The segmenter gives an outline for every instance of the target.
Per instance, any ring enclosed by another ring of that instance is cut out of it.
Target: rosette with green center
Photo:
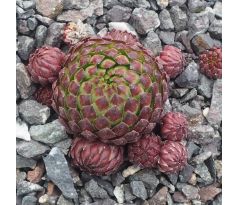
[[[78,134],[90,140],[94,140],[98,139],[105,143],[110,143],[120,145],[137,141],[143,134],[151,132],[160,118],[164,103],[168,97],[167,88],[167,83],[168,79],[166,74],[157,62],[151,52],[143,47],[137,40],[136,37],[128,33],[114,30],[103,37],[93,37],[85,38],[70,49],[67,59],[63,68],[59,75],[59,79],[53,84],[53,107],[59,115],[60,120],[69,133]]]

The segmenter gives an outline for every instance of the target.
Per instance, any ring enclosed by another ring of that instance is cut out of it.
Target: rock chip
[[[157,4],[161,10],[165,9],[168,5],[169,4],[169,0],[156,0]]]
[[[55,23],[50,24],[49,28],[48,29],[47,36],[45,40],[45,44],[47,45],[59,47],[59,46],[61,42],[61,35],[62,35],[61,33],[64,28],[65,24],[63,23],[53,22]]]
[[[196,53],[197,54],[198,54],[213,47],[215,44],[214,40],[211,38],[209,34],[199,34],[197,35],[192,39],[191,44],[193,49]]]
[[[210,124],[218,128],[221,122],[222,118],[222,81],[223,80],[220,79],[216,80],[213,87],[213,91],[211,105],[209,111],[209,112],[206,118]]]
[[[199,73],[198,70],[198,66],[193,60],[180,75],[176,78],[175,82],[178,86],[188,88],[193,88],[197,86],[198,84]]]
[[[23,7],[25,10],[34,9],[36,4],[35,0],[26,0],[22,2]]]
[[[193,155],[197,155],[199,153],[200,147],[195,144],[194,142],[190,141],[187,143],[188,158],[190,160]]]
[[[209,185],[211,186],[203,187],[199,190],[199,193],[201,201],[205,202],[204,203],[210,200],[213,200],[215,196],[219,194],[221,191],[221,189],[214,186],[215,185]]]
[[[63,8],[63,0],[36,0],[36,10],[41,14],[44,16],[51,18],[54,18],[62,12]]]
[[[202,163],[197,165],[196,166],[194,172],[198,175],[200,176],[202,181],[199,181],[202,183],[206,185],[208,185],[212,183],[214,181],[206,165],[204,164],[206,163]]]
[[[211,98],[212,96],[212,90],[214,81],[206,77],[205,75],[201,74],[200,73],[199,84],[197,90],[198,90],[198,94],[200,94],[207,98]]]
[[[185,48],[188,53],[193,53],[192,47],[191,46],[190,39],[188,33],[188,31],[184,30],[183,31],[176,33],[175,40],[175,41],[179,41]]]
[[[215,19],[210,26],[208,30],[211,36],[212,37],[216,39],[221,40],[222,38],[222,20],[217,20]]]
[[[174,32],[164,31],[160,31],[159,33],[159,37],[164,44],[169,44],[167,45],[174,44],[175,34]]]
[[[72,139],[68,138],[66,139],[54,144],[54,146],[59,148],[66,156],[69,150],[69,146],[70,147],[72,143]]]
[[[37,203],[37,198],[34,196],[24,196],[22,200],[22,204],[20,205],[36,205]]]
[[[165,187],[162,187],[151,199],[150,198],[146,204],[146,202],[142,204],[145,205],[151,205],[158,204],[163,205],[167,204],[166,201],[167,203],[168,188],[164,186]]]
[[[21,98],[26,99],[30,96],[32,95],[35,90],[35,89],[32,85],[32,80],[31,82],[30,76],[24,64],[22,63],[17,63],[16,68],[16,78],[17,90],[20,92]]]
[[[74,205],[74,203],[70,200],[66,199],[63,195],[61,195],[58,200],[57,203],[57,205]]]
[[[19,112],[23,119],[30,124],[43,124],[46,122],[50,115],[50,110],[48,107],[41,104],[34,100],[26,100],[19,104]]]
[[[66,133],[65,127],[58,121],[60,120],[55,120],[55,121],[42,125],[31,126],[30,131],[31,138],[37,141],[42,142],[46,144],[53,144],[58,142],[68,137]]]
[[[68,10],[71,9],[77,9],[75,10],[80,9],[87,8],[89,5],[90,1],[88,0],[65,0],[63,1],[64,9]]]
[[[36,161],[33,159],[23,157],[17,154],[16,157],[16,166],[17,170],[19,168],[29,168],[34,169],[36,165]]]
[[[132,188],[132,193],[139,198],[143,199],[144,200],[148,198],[147,192],[144,185],[142,181],[131,181],[130,184],[131,190]]]
[[[32,140],[28,142],[26,141],[17,141],[16,148],[18,154],[22,156],[27,158],[31,158],[42,155],[43,154],[50,149],[49,147],[37,142],[33,140]]]
[[[117,186],[121,184],[125,179],[122,175],[122,173],[120,172],[116,172],[116,173],[111,175],[111,179],[112,183],[113,186]]]
[[[213,8],[214,12],[216,16],[216,17],[221,18],[222,18],[222,2],[218,1],[217,0]]]
[[[21,8],[17,6],[16,8],[17,14],[17,19],[27,19],[35,14],[35,10],[33,9],[32,9],[25,11]]]
[[[48,26],[54,22],[54,20],[50,18],[42,16],[38,14],[34,16],[37,17],[35,18],[43,24],[43,25]]]
[[[114,6],[107,12],[107,17],[109,21],[114,22],[127,22],[130,18],[132,11],[132,9],[127,7],[123,7],[118,5]]]
[[[134,1],[128,0],[118,0],[124,5],[132,8],[133,7],[139,8],[137,7],[144,8],[148,8],[150,7],[150,3],[146,0],[138,0]]]
[[[203,152],[192,159],[191,163],[194,164],[201,164],[202,163],[209,158],[212,154],[210,151],[205,151]]]
[[[158,15],[155,11],[149,10],[142,8],[135,8],[132,13],[130,21],[132,25],[136,30],[138,33],[143,35],[148,33],[150,31],[154,30],[159,27],[160,23],[160,21]]]
[[[43,45],[47,35],[47,27],[43,25],[39,25],[36,29],[35,35],[36,43],[37,48],[41,47]]]
[[[98,183],[93,179],[89,180],[91,181],[85,183],[85,188],[88,193],[94,198],[101,199],[105,199],[109,197],[106,191],[98,185]]]
[[[17,196],[19,196],[34,192],[42,191],[44,188],[37,184],[31,183],[26,181],[22,181],[18,183],[17,188]]]
[[[125,193],[124,197],[126,202],[130,202],[136,198],[136,196],[132,194],[132,190],[131,189],[130,184],[123,184],[124,190],[124,195]]]
[[[22,181],[25,180],[26,176],[26,173],[24,172],[22,172],[18,170],[16,172],[16,184],[17,184]]]
[[[73,180],[70,174],[68,165],[63,153],[61,152],[59,148],[55,147],[49,152],[48,156],[43,158],[45,165],[45,166],[47,173],[48,178],[61,190],[63,195],[68,198],[73,199],[77,198],[77,193],[74,187]]]
[[[134,174],[140,170],[141,170],[140,166],[136,165],[132,165],[128,167],[124,170],[123,169],[122,176],[125,178],[129,176]]]
[[[17,23],[17,31],[22,34],[24,35],[28,35],[30,33],[30,29],[29,29],[27,24],[27,20],[18,20]]]
[[[98,185],[106,191],[107,191],[107,192],[110,196],[114,196],[113,190],[114,192],[114,187],[112,185],[108,180],[104,180],[100,178],[97,178],[95,179]]]
[[[114,6],[118,5],[122,5],[120,1],[119,3],[119,0],[104,0],[103,4],[105,5],[103,6],[109,9],[113,7]]]
[[[124,189],[123,185],[119,186],[116,186],[113,192],[115,197],[116,197],[118,203],[120,204],[124,203]]]
[[[184,103],[191,100],[197,96],[197,90],[194,88],[190,90],[185,96],[180,99],[180,102],[183,103]]]
[[[129,24],[125,22],[111,22],[107,25],[109,25],[109,31],[110,31],[114,29],[124,31],[126,31],[138,37],[138,35],[133,27]]]
[[[192,175],[194,170],[193,166],[192,166],[188,164],[183,168],[182,172],[181,170],[179,176],[180,182],[186,183],[187,182],[188,182]]]
[[[147,36],[142,42],[143,45],[147,48],[151,50],[155,56],[160,55],[158,54],[162,51],[162,47],[161,42],[159,37],[154,31],[150,31],[147,35]]]
[[[187,198],[188,199],[198,199],[199,197],[198,190],[199,192],[198,188],[191,185],[187,185],[186,183],[186,185],[182,187],[182,191]]]
[[[38,22],[36,19],[37,18],[30,17],[32,18],[28,18],[27,22],[28,28],[32,31],[34,31],[37,26]]]
[[[26,141],[30,141],[31,140],[30,135],[28,131],[28,127],[26,123],[25,122],[20,120],[21,119],[17,119],[16,122],[16,138],[22,139]]]
[[[84,205],[116,205],[117,203],[113,200],[109,198],[107,199],[97,200],[93,203],[87,204],[89,203],[81,204]]]
[[[32,52],[35,46],[35,40],[33,38],[26,36],[18,36],[18,40],[17,44],[18,50],[18,55],[19,55],[21,59],[26,60],[28,60],[29,57],[31,52]]]
[[[159,14],[160,23],[160,27],[159,28],[163,30],[172,30],[174,29],[174,25],[171,18],[169,11],[167,9],[163,9]]]
[[[174,202],[184,203],[188,202],[188,198],[187,200],[186,196],[183,196],[185,195],[180,192],[176,191],[173,195],[173,198]]]
[[[193,13],[198,13],[202,11],[206,8],[206,2],[203,0],[188,0],[188,6],[189,10]]]
[[[186,29],[187,25],[188,18],[185,12],[180,9],[179,6],[174,6],[170,9],[170,13],[172,21],[174,25],[176,31],[181,31]]]
[[[186,3],[187,0],[169,0],[169,4],[171,7],[174,6],[181,6]]]
[[[175,190],[174,184],[173,186],[164,176],[161,176],[160,179],[160,183],[169,188],[171,193],[173,193]]]

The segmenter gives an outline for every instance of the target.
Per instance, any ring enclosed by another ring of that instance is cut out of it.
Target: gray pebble
[[[17,188],[17,196],[19,196],[27,194],[33,192],[42,191],[44,188],[40,186],[40,185],[25,181],[22,181],[18,183]]]
[[[144,182],[138,181],[131,181],[130,184],[132,191],[133,194],[139,198],[143,199],[143,200],[147,199],[148,195],[147,196],[147,192],[143,183]]]
[[[172,30],[174,29],[174,25],[171,18],[169,11],[165,9],[163,9],[159,14],[159,18],[161,23],[159,28],[163,30]]]
[[[36,39],[36,45],[37,47],[41,47],[44,43],[45,39],[47,35],[47,27],[42,25],[39,25],[36,29],[35,37]]]
[[[190,160],[193,155],[197,155],[199,153],[200,147],[195,144],[194,142],[190,141],[187,143],[188,158]]]
[[[213,9],[215,13],[216,17],[221,18],[222,18],[222,2],[218,1],[215,3],[215,4]]]
[[[200,73],[200,78],[198,87],[197,89],[199,94],[200,94],[207,98],[211,98],[212,96],[212,90],[214,81],[210,79],[208,79],[205,75],[201,74]]]
[[[71,9],[78,9],[87,8],[89,5],[90,1],[88,0],[65,0],[63,1],[64,9],[68,10]]]
[[[22,203],[21,205],[36,205],[37,203],[37,198],[34,196],[25,196],[24,198],[23,196]]]
[[[209,158],[212,154],[210,151],[206,151],[204,152],[203,152],[200,154],[194,157],[191,162],[193,164],[201,164],[202,163]]]
[[[93,201],[89,194],[90,193],[86,193],[88,192],[83,188],[81,188],[79,192],[79,202],[82,203],[91,203]]]
[[[136,198],[136,196],[132,194],[132,190],[130,186],[130,184],[123,184],[124,190],[125,196],[124,194],[125,200],[126,202],[130,202]]]
[[[18,20],[17,23],[17,31],[22,34],[24,35],[28,35],[30,33],[30,29],[29,29],[27,24],[27,20]]]
[[[198,54],[213,47],[215,44],[214,40],[211,38],[209,34],[199,34],[197,35],[192,39],[191,44],[193,49],[196,53],[197,54]]]
[[[182,191],[185,195],[187,198],[188,199],[198,199],[199,197],[198,190],[199,192],[198,188],[190,185],[185,185],[182,189]]]
[[[132,9],[127,7],[123,7],[118,5],[114,6],[107,12],[107,19],[112,22],[127,22],[130,18],[132,11]]]
[[[61,23],[55,22],[51,24],[50,25],[48,29],[47,36],[45,40],[45,44],[47,45],[59,47],[61,42],[61,31],[64,29],[65,23]]]
[[[188,0],[188,7],[190,11],[194,13],[198,13],[204,10],[206,6],[206,2],[203,0]]]
[[[175,34],[174,32],[164,31],[160,31],[159,33],[159,37],[164,44],[168,44],[169,45],[174,44]]]
[[[29,168],[34,169],[36,165],[36,161],[33,159],[23,157],[17,154],[16,155],[16,168]]]
[[[181,103],[184,103],[191,100],[197,96],[197,90],[194,88],[192,89],[182,98],[180,100]]]
[[[172,19],[174,26],[176,31],[181,31],[185,29],[186,29],[187,25],[188,18],[185,12],[180,9],[179,6],[173,6],[170,10],[171,19]]]
[[[34,9],[36,4],[35,1],[36,0],[31,0],[27,1],[23,1],[22,4],[24,9],[26,10],[30,9]]]
[[[72,139],[68,138],[66,139],[54,144],[54,146],[59,148],[66,156],[69,150],[69,146],[70,147],[72,143]]]
[[[161,10],[165,9],[168,5],[169,4],[169,0],[156,0],[157,4]]]
[[[169,4],[171,7],[174,6],[181,6],[186,3],[187,0],[169,0]]]
[[[147,36],[142,42],[143,45],[147,48],[151,50],[155,56],[160,55],[158,54],[162,51],[162,47],[161,42],[158,36],[154,31],[150,31],[147,35]]]
[[[20,58],[24,60],[28,60],[29,57],[31,52],[32,52],[35,46],[35,40],[33,38],[26,36],[18,36],[18,41],[17,45],[18,49],[18,54],[20,57]]]
[[[71,200],[67,199],[62,195],[61,195],[58,200],[57,203],[57,205],[74,205],[74,204]]]
[[[122,173],[121,172],[117,172],[117,173],[111,175],[111,179],[113,187],[114,186],[119,186],[125,179],[122,175]]]
[[[189,181],[192,175],[194,170],[193,166],[192,166],[188,164],[183,168],[182,172],[181,170],[179,176],[180,182],[181,182],[185,183]]]
[[[26,172],[22,172],[18,170],[16,172],[16,184],[17,184],[25,180],[26,176]]]
[[[21,8],[17,6],[17,19],[27,19],[35,14],[35,11],[36,10],[32,9],[25,11]]]
[[[208,30],[211,36],[216,39],[221,40],[222,40],[222,20],[217,20],[215,19],[210,26]]]
[[[205,185],[209,185],[209,184],[213,183],[214,180],[213,179],[211,176],[211,175],[206,165],[204,164],[206,163],[202,163],[197,165],[196,166],[194,172],[198,175],[200,176],[202,181],[200,181],[201,182]],[[199,178],[198,180],[199,182]]]
[[[54,22],[54,20],[50,18],[42,16],[38,14],[34,16],[37,17],[35,18],[43,24],[43,25],[48,26]]]
[[[36,18],[28,18],[27,23],[29,29],[33,31],[33,29],[34,31],[37,26],[38,22],[36,19]]]
[[[106,191],[98,185],[98,183],[93,179],[89,180],[91,181],[85,183],[85,188],[88,193],[94,198],[103,199],[105,199],[109,197]]]

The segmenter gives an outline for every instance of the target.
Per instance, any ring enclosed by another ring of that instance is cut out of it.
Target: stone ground
[[[16,146],[16,163],[17,205],[72,205],[76,204],[101,205],[127,204],[144,205],[221,205],[222,168],[221,141],[222,132],[221,103],[222,81],[209,79],[200,73],[197,57],[198,53],[215,45],[221,46],[222,34],[222,20],[221,1],[215,0],[16,0],[17,32],[17,58],[16,123],[17,127]],[[70,146],[71,140],[65,132],[64,127],[60,125],[53,110],[36,102],[32,97],[37,85],[32,83],[26,70],[27,61],[31,53],[37,48],[45,44],[59,47],[66,52],[68,48],[61,40],[61,32],[65,24],[70,21],[76,21],[79,19],[96,34],[102,35],[107,31],[114,28],[127,30],[137,35],[145,46],[152,50],[154,54],[158,55],[164,45],[169,44],[176,46],[192,56],[183,73],[170,83],[170,96],[166,104],[164,113],[172,110],[184,113],[189,118],[189,139],[186,143],[189,154],[189,163],[180,173],[171,175],[162,174],[157,169],[147,169],[141,170],[126,161],[117,173],[106,177],[90,176],[86,173],[77,171],[71,167],[67,153]]]

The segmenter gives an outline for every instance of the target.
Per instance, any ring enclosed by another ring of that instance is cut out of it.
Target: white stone
[[[120,186],[116,186],[113,192],[116,198],[118,203],[121,204],[124,202],[124,186],[122,185]]]
[[[122,175],[125,179],[127,177],[131,175],[132,175],[141,170],[141,168],[137,165],[131,165],[133,166],[129,166],[127,169],[123,170]]]
[[[124,31],[126,31],[135,35],[138,37],[138,35],[133,27],[129,24],[125,22],[110,22],[109,25],[109,31],[111,31],[113,29]]]
[[[28,129],[28,128],[27,124],[19,119],[17,119],[16,122],[16,138],[22,139],[26,141],[30,141],[31,139]]]

